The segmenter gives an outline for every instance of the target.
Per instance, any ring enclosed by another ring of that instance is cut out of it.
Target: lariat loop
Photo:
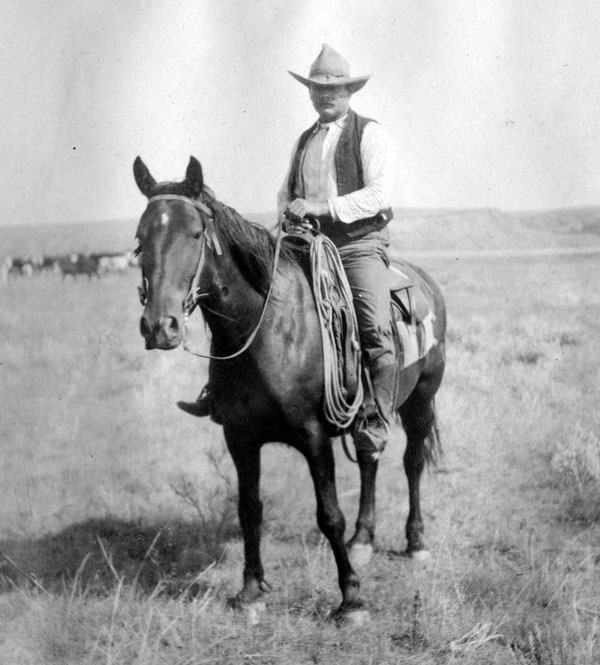
[[[324,379],[324,409],[327,420],[343,432],[350,427],[360,408],[364,395],[362,382],[358,379],[354,396],[348,392],[342,368],[343,363],[347,361],[354,365],[350,369],[360,377],[361,359],[360,344],[358,340],[358,325],[354,308],[351,288],[349,284],[337,249],[331,240],[322,234],[317,234],[310,247],[310,256],[313,292],[315,299],[323,347]],[[344,351],[338,348],[336,334],[350,336],[351,358],[344,358]],[[342,312],[346,312],[345,321],[341,320]]]

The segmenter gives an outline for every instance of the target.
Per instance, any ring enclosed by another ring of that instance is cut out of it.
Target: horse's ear
[[[204,183],[203,180],[203,171],[200,162],[193,156],[191,156],[189,162],[186,172],[186,182],[190,188],[193,196],[195,197],[199,196],[202,191]]]
[[[140,190],[145,196],[149,198],[153,189],[157,183],[150,173],[148,169],[139,156],[137,156],[133,164],[134,178]]]

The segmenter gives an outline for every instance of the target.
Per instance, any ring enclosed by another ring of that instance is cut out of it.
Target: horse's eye
[[[199,232],[194,233],[193,238],[197,240],[200,239],[201,235],[202,235],[201,231],[197,231]]]

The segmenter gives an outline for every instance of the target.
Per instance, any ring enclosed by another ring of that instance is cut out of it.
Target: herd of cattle
[[[69,276],[75,278],[81,275],[85,275],[90,279],[94,277],[100,277],[109,273],[123,273],[130,268],[138,266],[138,260],[131,251],[122,253],[86,254],[80,253],[58,256],[34,256],[6,257],[0,267],[0,281],[4,282],[17,277],[28,277],[38,274],[61,274],[63,279]]]

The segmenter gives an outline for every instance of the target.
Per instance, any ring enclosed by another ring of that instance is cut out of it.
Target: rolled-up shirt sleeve
[[[335,220],[345,223],[351,223],[360,219],[371,217],[390,206],[391,168],[389,161],[387,136],[380,124],[376,122],[368,122],[363,131],[360,148],[363,173],[364,187],[347,195],[334,197],[328,200],[329,206]]]

